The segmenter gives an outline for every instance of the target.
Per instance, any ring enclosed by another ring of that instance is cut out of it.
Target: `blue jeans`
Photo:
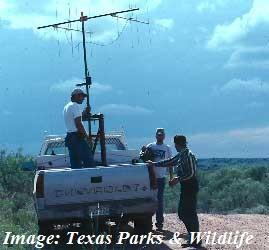
[[[157,178],[157,188],[158,188],[157,192],[158,206],[156,213],[156,226],[159,227],[163,227],[164,217],[163,215],[164,211],[164,194],[165,182],[165,178]]]
[[[93,155],[91,150],[85,139],[79,137],[77,133],[75,132],[73,133],[67,133],[67,135],[65,139],[65,144],[69,151],[69,153],[71,168],[76,169],[84,167],[84,168],[89,167],[94,167]]]

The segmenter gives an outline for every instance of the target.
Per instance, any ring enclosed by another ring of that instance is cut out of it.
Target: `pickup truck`
[[[140,234],[144,234],[150,232],[152,228],[152,216],[156,210],[157,204],[157,200],[156,191],[152,185],[152,181],[155,177],[153,171],[149,169],[147,165],[143,163],[131,164],[131,157],[128,158],[128,162],[115,164],[111,156],[108,160],[108,166],[98,166],[94,168],[70,169],[67,164],[59,164],[57,168],[50,165],[44,165],[45,162],[53,161],[58,155],[56,151],[51,154],[53,150],[50,144],[52,140],[50,137],[44,144],[39,156],[38,169],[35,176],[34,185],[33,197],[38,220],[39,234],[50,234],[59,228],[77,225],[82,232],[87,234],[92,233],[93,226],[99,231],[104,229],[109,221],[114,222],[118,226],[126,224],[130,221],[134,222],[135,231]],[[60,143],[61,139],[54,139],[54,142]],[[109,155],[109,146],[108,148],[108,157]],[[127,150],[123,148],[121,151]]]
[[[56,168],[56,169],[69,168],[70,166],[70,162],[68,152],[68,150],[65,146],[64,139],[64,135],[49,135],[44,138],[39,154],[36,158],[36,164],[38,170],[42,170]],[[139,156],[139,150],[129,149],[124,139],[124,134],[120,132],[116,132],[114,133],[106,134],[105,138],[106,146],[106,150],[107,160],[108,164],[128,163],[132,163],[134,160],[138,160]],[[101,158],[100,145],[98,142],[95,153],[94,158],[96,165],[101,165]]]

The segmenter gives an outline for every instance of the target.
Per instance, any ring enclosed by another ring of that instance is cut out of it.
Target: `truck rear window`
[[[63,141],[60,141],[56,142],[50,142],[45,152],[45,155],[55,155],[68,154],[68,151]],[[124,144],[117,138],[106,138],[106,147],[107,151],[120,150],[126,150],[126,148]],[[97,144],[96,151],[99,152],[100,150],[100,143],[98,142]]]

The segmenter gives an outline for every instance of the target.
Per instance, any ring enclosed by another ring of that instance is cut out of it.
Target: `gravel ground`
[[[251,250],[258,249],[269,249],[269,215],[243,214],[222,215],[208,214],[199,214],[200,228],[201,232],[208,232],[209,230],[212,232],[216,232],[217,238],[222,235],[226,232],[231,232],[235,235],[238,230],[240,233],[245,232],[254,236],[254,237],[249,246],[245,242],[239,249],[247,249]],[[178,218],[176,214],[166,214],[165,217],[165,221],[164,230],[163,234],[165,239],[163,244],[159,246],[150,245],[150,249],[182,249],[179,244],[170,244],[170,239],[173,238],[174,232],[179,232],[179,237],[183,243],[186,238],[186,231],[184,225]],[[206,245],[204,240],[203,249],[238,249],[235,245],[229,245],[227,244],[223,245],[218,244],[212,245],[212,237],[211,242]],[[192,249],[190,248],[184,248],[187,249]]]
[[[212,237],[210,237],[210,241],[207,245],[206,240],[203,240],[203,247],[199,249],[226,249],[261,250],[265,249],[269,250],[269,215],[243,214],[219,215],[213,214],[199,214],[200,230],[203,233],[210,231],[215,232],[218,238],[226,232],[229,233],[233,233],[233,236],[236,235],[236,231],[239,231],[239,236],[244,232],[246,232],[254,237],[248,246],[244,241],[240,248],[236,248],[235,244],[231,245],[225,244],[212,244]],[[152,235],[158,235],[163,237],[162,244],[150,244],[138,245],[128,244],[124,245],[101,246],[97,247],[89,246],[82,249],[97,250],[142,250],[146,249],[161,250],[168,250],[183,249],[180,244],[185,242],[187,237],[186,230],[183,223],[178,218],[176,214],[166,214],[163,232],[152,231]],[[65,245],[64,247],[50,248],[46,248],[44,249],[71,250],[81,250],[81,247],[68,247]],[[128,232],[133,236],[133,225],[129,224],[123,231]],[[176,232],[178,235],[178,242],[171,242]],[[238,244],[240,241],[240,236],[237,242]],[[183,248],[186,249],[195,249],[193,248]]]

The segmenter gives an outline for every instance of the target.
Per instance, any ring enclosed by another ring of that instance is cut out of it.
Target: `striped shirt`
[[[156,168],[157,167],[162,167],[177,166],[177,177],[178,175],[180,181],[183,181],[191,179],[192,177],[196,177],[197,163],[195,156],[188,148],[184,148],[176,155],[174,157],[164,160],[158,162],[154,164]]]

